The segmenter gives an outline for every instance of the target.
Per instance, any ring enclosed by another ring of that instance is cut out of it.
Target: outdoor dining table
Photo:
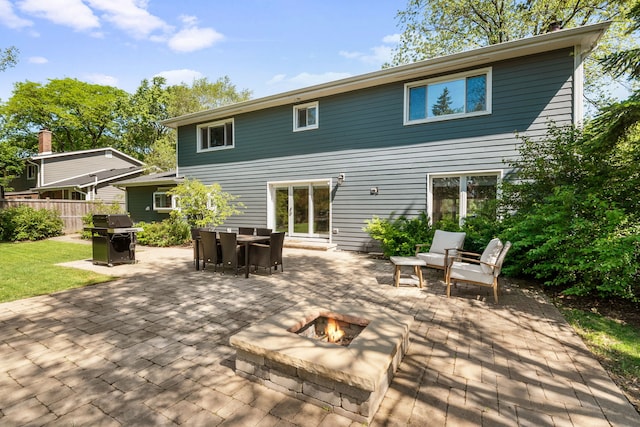
[[[237,234],[237,240],[238,244],[243,244],[245,251],[245,277],[248,278],[250,269],[249,248],[251,243],[263,242],[267,242],[270,240],[270,236],[247,235],[245,234]],[[194,242],[195,248],[196,270],[200,270],[200,238],[198,237]],[[217,232],[215,237],[219,238],[219,234]]]

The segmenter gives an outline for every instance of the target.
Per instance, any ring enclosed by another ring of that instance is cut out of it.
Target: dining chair
[[[219,264],[221,264],[221,250],[220,245],[216,237],[216,232],[212,231],[202,230],[200,232],[200,246],[203,263],[203,270],[206,269],[207,264],[213,264],[214,271],[216,271]]]
[[[201,244],[200,239],[200,232],[205,229],[195,227],[190,229],[193,247],[193,255],[194,265],[199,269],[198,263],[203,260],[203,253]]]
[[[237,234],[232,232],[220,232],[219,237],[222,255],[222,272],[224,275],[225,269],[230,268],[233,270],[235,275],[237,275],[240,267],[245,265],[245,253],[243,245],[239,245],[237,241]]]
[[[249,227],[239,227],[238,230],[238,234],[249,235],[253,235],[255,230],[255,228]]]
[[[272,232],[272,229],[268,228],[256,228],[256,235],[261,236],[270,236]]]
[[[268,268],[270,275],[273,267],[277,271],[279,265],[282,272],[283,270],[283,259],[282,255],[285,232],[276,232],[270,234],[270,239],[268,244],[262,243],[252,243],[249,247],[249,263],[254,266],[257,272],[258,267]]]

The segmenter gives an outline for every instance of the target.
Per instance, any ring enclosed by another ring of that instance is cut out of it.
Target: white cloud
[[[278,74],[271,78],[267,83],[269,85],[278,87],[278,90],[283,91],[297,89],[337,80],[350,77],[352,75],[348,73],[332,72],[328,72],[320,74],[313,74],[304,72],[290,78],[289,78],[284,74]]]
[[[282,82],[286,78],[286,74],[278,74],[274,76],[266,83],[270,85]]]
[[[151,14],[146,10],[147,2],[138,0],[86,0],[91,7],[102,12],[101,18],[109,22],[134,37],[140,39],[149,37],[150,34],[158,30],[164,32],[172,31],[172,27],[158,17]]]
[[[34,64],[44,64],[48,63],[48,59],[44,57],[36,56],[28,58],[28,62]]]
[[[88,7],[80,0],[50,0],[46,1],[36,0],[22,0],[17,3],[20,10],[26,13],[42,18],[46,19],[54,23],[70,27],[77,31],[89,30],[100,26],[98,18],[94,15],[92,10]]]
[[[397,33],[396,34],[388,35],[384,37],[383,38],[383,43],[388,44],[397,44],[400,42],[401,38],[401,34]]]
[[[179,31],[170,38],[167,45],[174,51],[179,52],[191,52],[207,48],[219,41],[223,40],[224,36],[211,28],[201,28],[197,26],[197,18],[192,16],[182,16],[181,19],[185,27]]]
[[[33,26],[33,22],[19,17],[15,13],[13,9],[13,5],[7,0],[0,0],[0,22],[6,26],[13,29],[18,29]]]
[[[390,61],[392,59],[393,49],[400,39],[401,34],[394,34],[383,37],[382,42],[385,44],[370,48],[370,52],[366,53],[355,51],[356,52],[342,51],[339,52],[340,55],[348,59],[356,59],[366,63],[380,65]]]
[[[160,76],[165,78],[168,86],[174,85],[178,85],[182,83],[185,83],[189,85],[192,84],[195,79],[199,79],[203,77],[202,73],[194,70],[186,69],[180,69],[176,70],[171,70],[163,71],[152,77]]]
[[[117,87],[118,83],[118,79],[113,76],[96,73],[92,74],[89,74],[85,76],[84,80],[96,84]]]

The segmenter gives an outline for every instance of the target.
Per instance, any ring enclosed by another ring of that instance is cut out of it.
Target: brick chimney
[[[52,154],[52,132],[47,129],[42,129],[38,135],[38,144],[39,154]]]

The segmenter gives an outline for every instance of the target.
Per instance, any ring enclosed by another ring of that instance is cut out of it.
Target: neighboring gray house
[[[516,134],[538,137],[545,134],[550,121],[560,124],[581,123],[583,92],[583,60],[610,25],[605,23],[555,32],[432,59],[170,119],[163,124],[177,129],[177,175],[197,179],[206,184],[219,182],[224,190],[239,197],[246,206],[244,214],[230,218],[224,227],[265,226],[287,232],[289,237],[332,243],[345,250],[372,251],[374,243],[362,229],[367,219],[403,214],[411,217],[426,211],[433,221],[445,218],[460,220],[473,214],[485,201],[496,197],[497,184],[511,172],[503,160],[517,157],[520,141]]]
[[[144,163],[113,148],[102,148],[70,152],[56,153],[51,152],[51,131],[42,129],[39,134],[39,153],[25,161],[25,172],[10,184],[15,190],[6,193],[7,199],[20,198],[80,200],[100,200],[106,203],[115,202],[124,202],[124,191],[111,184],[120,180],[141,175],[145,171]]]

